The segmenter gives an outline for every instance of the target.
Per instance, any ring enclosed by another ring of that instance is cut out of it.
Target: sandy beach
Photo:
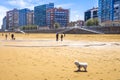
[[[15,34],[15,36],[16,40],[11,40],[9,35],[7,40],[5,40],[5,37],[0,35],[0,80],[120,80],[120,35],[116,34],[112,35],[106,35],[102,34],[90,35],[84,34],[86,35],[76,34],[77,35],[71,34],[66,34],[64,41],[60,41],[56,42],[55,39],[55,34]],[[88,64],[87,72],[74,72],[78,69],[77,68],[74,63],[75,59],[81,62],[87,62]]]

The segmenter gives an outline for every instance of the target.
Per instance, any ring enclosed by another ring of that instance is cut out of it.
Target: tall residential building
[[[54,28],[54,24],[57,23],[59,23],[61,27],[67,27],[69,22],[69,9],[55,8],[51,9],[48,9],[47,12],[47,24],[50,28]]]
[[[6,23],[7,19],[6,21],[6,15],[3,19],[3,23],[2,28],[4,31],[6,28]]]
[[[31,11],[27,13],[27,25],[33,25],[34,23],[34,11]]]
[[[27,25],[27,14],[32,11],[26,8],[24,9],[19,10],[19,26],[23,26]]]
[[[19,11],[17,9],[13,9],[13,10],[8,11],[6,16],[7,22],[6,30],[7,29],[11,29],[15,28],[19,26]]]
[[[84,14],[84,20],[86,21],[92,18],[98,18],[98,8],[94,8],[87,10]]]
[[[45,26],[47,26],[46,19],[46,13],[47,9],[55,8],[54,7],[54,3],[48,3],[50,4],[46,4],[34,7],[34,24],[42,27]]]
[[[120,21],[120,0],[99,0],[99,20],[101,23],[104,22],[119,21]]]
[[[114,0],[114,16],[113,20],[116,21],[120,21],[120,0]]]

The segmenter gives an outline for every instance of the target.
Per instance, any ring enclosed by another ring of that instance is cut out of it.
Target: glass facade
[[[34,13],[35,12],[31,11],[27,13],[27,25],[33,25],[34,23]]]
[[[99,20],[102,24],[102,22],[106,22],[111,21],[120,20],[119,15],[120,17],[120,0],[99,0]]]
[[[40,26],[47,26],[46,19],[46,13],[47,9],[55,8],[54,7],[54,3],[51,3],[47,4],[34,7],[34,24]]]
[[[6,28],[6,15],[3,19],[3,24],[2,29],[5,30]]]
[[[61,27],[67,27],[69,22],[69,9],[63,9],[59,8],[61,9],[57,8],[52,8],[54,9],[48,9],[47,12],[47,24],[50,28],[54,28],[54,24],[57,23],[59,23]]]
[[[84,20],[86,21],[92,18],[98,18],[98,8],[94,8],[87,10],[84,14]]]
[[[119,21],[120,19],[120,0],[114,0],[114,21]]]
[[[22,26],[27,25],[27,13],[31,11],[28,9],[22,9],[20,10],[19,11],[19,26]]]
[[[86,11],[84,17],[85,22],[86,21],[90,19],[91,17],[91,11]]]

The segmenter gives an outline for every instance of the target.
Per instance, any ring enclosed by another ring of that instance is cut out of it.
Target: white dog
[[[88,71],[87,70],[88,63],[78,62],[80,61],[76,61],[73,63],[77,66],[78,70],[76,71],[81,71],[81,68],[84,68],[84,71]]]

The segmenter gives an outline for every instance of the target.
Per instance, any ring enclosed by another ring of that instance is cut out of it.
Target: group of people
[[[66,35],[62,33],[61,35],[60,33],[60,38],[62,42],[63,40],[63,39],[65,36]],[[59,33],[56,33],[56,41],[59,41]]]
[[[11,34],[11,39],[14,40],[15,40],[14,34]],[[8,34],[5,34],[5,38],[7,41],[8,37]],[[10,36],[10,33],[9,34]],[[3,34],[2,35],[3,37]]]

